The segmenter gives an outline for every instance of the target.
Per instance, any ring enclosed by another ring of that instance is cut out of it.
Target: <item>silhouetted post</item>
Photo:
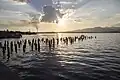
[[[51,40],[49,40],[49,50],[51,50]]]
[[[40,39],[38,37],[38,42],[40,42]]]
[[[94,36],[91,36],[91,40],[93,37]]]
[[[68,38],[66,36],[65,42],[67,46],[68,44]]]
[[[80,41],[80,37],[79,36],[78,41]]]
[[[83,42],[84,38],[84,35],[81,35],[81,39]]]
[[[8,46],[7,48],[7,60],[9,60],[10,56],[10,51]]]
[[[2,48],[2,43],[0,41],[0,48]]]
[[[4,45],[5,51],[6,49],[7,42],[5,40]]]
[[[90,39],[90,36],[87,38]]]
[[[13,51],[13,44],[12,40],[10,44],[11,52],[12,54]]]
[[[35,50],[37,50],[37,44],[36,39],[34,44],[35,46]]]
[[[70,39],[70,43],[72,44],[72,39]]]
[[[55,47],[55,39],[53,37],[53,50]]]
[[[61,37],[60,39],[61,43],[63,39]]]
[[[23,51],[25,54],[26,50],[26,45],[24,43],[23,47]]]
[[[17,41],[18,47],[19,49],[21,46],[21,45],[19,41]]]
[[[14,46],[15,44],[15,51],[17,54],[17,44],[15,42]]]
[[[95,40],[97,38],[95,35]]]
[[[33,44],[35,45],[35,50],[37,50],[37,43]]]
[[[31,50],[33,51],[33,47],[34,43],[32,42]]]
[[[38,50],[40,53],[40,43],[38,41]]]
[[[24,44],[27,44],[27,40],[26,38]]]
[[[32,39],[32,43],[34,43],[34,39]]]
[[[6,50],[4,45],[2,48],[3,55],[3,59],[5,59],[5,54]]]
[[[7,41],[7,47],[9,47],[9,41]]]
[[[44,38],[42,38],[41,41],[44,42]]]
[[[29,46],[31,46],[31,41],[29,39],[28,42]]]
[[[57,46],[59,43],[59,39],[57,37]]]
[[[46,46],[48,43],[48,39],[47,37],[45,43],[46,41]]]
[[[76,35],[75,38],[75,42],[76,42],[78,37]]]
[[[38,52],[40,52],[40,39],[38,39]]]

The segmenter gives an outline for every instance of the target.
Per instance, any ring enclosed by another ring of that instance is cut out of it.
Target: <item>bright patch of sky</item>
[[[11,0],[0,0],[0,19],[11,19],[15,20],[13,19],[22,20],[28,20],[28,17],[26,13],[36,13],[37,11],[33,8],[25,3],[21,3],[15,2]]]
[[[89,26],[110,26],[114,24],[117,24],[119,22],[120,18],[119,13],[120,15],[120,8],[119,10],[120,0],[88,0],[90,1],[86,0],[82,0],[88,2],[83,5],[84,6],[78,7],[77,5],[77,9],[76,11],[71,17],[75,19],[80,19],[81,23],[89,22],[93,23]]]

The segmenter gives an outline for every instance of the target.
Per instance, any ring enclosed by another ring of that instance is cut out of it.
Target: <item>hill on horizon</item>
[[[90,32],[90,33],[95,32],[98,33],[96,32],[101,33],[107,33],[112,32],[110,33],[115,32],[120,32],[120,27],[96,27],[94,28],[89,28],[81,29],[70,31],[71,32]]]

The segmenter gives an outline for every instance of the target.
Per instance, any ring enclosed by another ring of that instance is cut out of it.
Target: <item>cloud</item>
[[[9,0],[0,0],[0,9],[7,10],[15,11],[24,12],[36,12],[36,10],[27,4],[24,4],[16,2]]]
[[[25,20],[29,21],[31,19],[28,14],[29,13],[38,13],[34,8],[29,5],[25,3],[21,3],[10,0],[0,0],[0,20],[11,20],[16,21],[17,19],[17,21],[21,20]]]
[[[120,19],[119,15],[115,15],[120,13],[119,4],[120,6],[120,0],[90,0],[92,1],[88,0],[91,2],[89,2],[83,6],[77,9],[75,13],[72,15],[70,16],[75,19],[80,19],[81,21],[81,23],[85,23],[85,21],[87,25],[88,23],[86,22],[90,22],[94,23],[89,26],[93,26],[91,25],[95,26],[100,26],[98,25],[102,26],[103,24],[103,26],[107,25],[105,26],[109,25],[109,26],[119,21]]]
[[[81,28],[81,26],[87,27],[96,26],[110,26],[115,24],[119,24],[120,22],[120,11],[119,7],[120,3],[120,0],[60,0],[63,7],[61,8],[65,9],[62,11],[67,14],[63,17],[69,19],[68,24],[69,25],[71,25],[72,26],[68,28],[72,28],[71,29],[77,28]],[[8,0],[0,0],[0,9],[5,10],[2,12],[0,12],[0,16],[1,18],[5,18],[8,19],[6,18],[18,20],[24,19],[27,20],[30,18],[26,15],[27,11],[29,13],[33,12],[37,13],[37,11],[35,9],[34,5],[30,4],[29,5],[24,3],[25,4],[18,3]],[[38,3],[37,1],[44,1],[42,0],[36,0],[37,7],[38,9],[40,5],[45,5],[47,0],[43,0],[45,1],[42,3]],[[76,27],[71,27],[73,26],[76,25]],[[54,2],[58,0],[53,0]],[[72,6],[74,5],[74,10]],[[47,3],[49,3],[48,1]],[[75,22],[76,21],[78,22]]]

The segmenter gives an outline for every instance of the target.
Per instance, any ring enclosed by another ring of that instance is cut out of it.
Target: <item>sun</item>
[[[65,21],[64,17],[63,19],[59,19],[58,26],[59,27],[64,27],[66,22]]]
[[[63,31],[67,30],[67,19],[63,18],[57,20],[59,20],[59,21],[56,28],[56,31]]]

